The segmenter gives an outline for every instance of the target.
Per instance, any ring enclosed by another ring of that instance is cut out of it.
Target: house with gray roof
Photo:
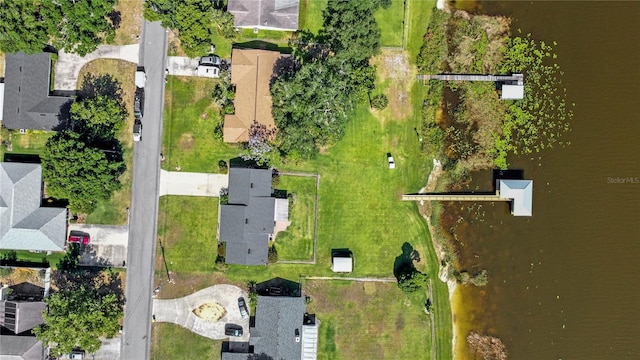
[[[273,30],[298,31],[298,27],[300,0],[228,0],[228,11],[234,15],[234,26],[241,28],[253,28]]]
[[[42,169],[40,164],[1,162],[0,167],[0,249],[39,251],[64,251],[67,231],[67,208],[42,207]]]
[[[51,93],[50,88],[52,65],[50,53],[42,53],[30,55],[20,52],[13,54],[7,54],[5,64],[4,98],[2,114],[2,125],[9,129],[58,130],[66,127],[70,105],[73,99],[65,96],[56,96]]]
[[[32,334],[31,330],[44,322],[43,316],[43,312],[46,306],[44,302],[40,301],[14,301],[0,300],[0,358],[10,360],[41,360],[45,359],[45,350],[42,343]]]
[[[255,316],[255,325],[249,328],[250,337],[249,342],[249,353],[231,352],[222,352],[220,360],[233,360],[266,359],[278,360],[282,359],[291,360],[317,360],[318,324],[314,315],[306,313],[306,306],[304,298],[299,296],[264,296],[258,295]]]
[[[229,174],[228,204],[220,205],[219,214],[218,240],[226,244],[225,262],[231,264],[256,265],[266,265],[268,261],[268,251],[269,241],[274,233],[275,221],[280,220],[284,216],[288,216],[288,211],[283,216],[283,211],[279,210],[284,206],[274,196],[274,192],[271,185],[272,181],[272,169],[261,169],[237,167],[230,167]]]

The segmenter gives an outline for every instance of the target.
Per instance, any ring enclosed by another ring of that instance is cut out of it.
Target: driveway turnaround
[[[243,319],[240,313],[237,301],[239,297],[244,297],[248,305],[248,298],[246,293],[236,286],[225,284],[219,284],[201,290],[185,297],[168,300],[164,300],[154,299],[153,308],[155,318],[157,322],[167,322],[179,325],[199,335],[212,339],[220,339],[229,338],[225,333],[225,324],[231,324],[240,325],[243,329],[243,337],[231,337],[230,341],[249,342],[249,319]],[[225,308],[226,313],[219,321],[213,322],[205,321],[194,314],[193,310],[203,304],[212,302],[218,303]]]
[[[139,44],[118,46],[110,45],[101,45],[93,52],[83,57],[76,54],[65,53],[63,50],[59,51],[57,60],[55,66],[55,72],[54,89],[58,90],[73,91],[77,89],[77,82],[80,70],[85,65],[91,61],[98,59],[118,59],[128,61],[134,63],[138,63],[139,59]]]
[[[167,195],[199,196],[218,197],[222,188],[228,188],[228,174],[222,174],[199,173],[181,172],[172,172],[161,170],[160,183],[160,196]]]
[[[89,234],[90,238],[90,244],[81,246],[81,257],[79,263],[85,266],[124,267],[127,256],[128,239],[129,233],[128,225],[121,226],[78,224],[69,224],[69,230]]]

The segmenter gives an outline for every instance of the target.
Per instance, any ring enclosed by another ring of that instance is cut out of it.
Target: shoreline
[[[452,357],[455,358],[455,353],[457,336],[453,313],[453,298],[458,285],[456,281],[448,278],[447,277],[448,266],[446,267],[439,266],[438,275],[439,280],[446,283],[449,295],[449,300],[451,308],[452,326]],[[434,225],[431,221],[432,209],[431,202],[419,201],[418,204],[422,217],[426,220],[432,243],[439,262],[442,263],[444,256],[444,252],[435,237],[437,236]],[[420,189],[419,193],[428,192],[434,192],[436,188],[439,179],[443,172],[442,165],[437,159],[433,159],[433,167],[427,181],[427,183],[424,187]]]

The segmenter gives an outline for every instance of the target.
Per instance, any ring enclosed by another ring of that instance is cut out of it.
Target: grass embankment
[[[316,177],[309,177],[280,175],[279,185],[275,188],[286,190],[291,195],[290,206],[289,219],[291,223],[287,230],[279,233],[276,238],[276,247],[278,251],[279,260],[311,260],[313,256],[313,244],[315,217],[316,193]]]
[[[379,27],[381,31],[380,45],[384,47],[403,47],[404,15],[405,0],[392,0],[390,5],[387,9],[379,8],[374,15]]]
[[[120,13],[121,20],[116,31],[114,45],[121,45],[136,44],[140,41],[138,37],[141,33],[143,2],[135,0],[119,0],[114,9],[115,11]]]
[[[240,151],[237,146],[226,144],[214,137],[214,129],[222,120],[220,115],[212,100],[212,91],[219,80],[215,79],[177,77],[169,75],[166,87],[163,138],[163,153],[166,159],[162,164],[163,170],[176,171],[177,166],[181,171],[217,173],[218,161],[223,160],[227,161],[231,158],[237,157]]]
[[[317,35],[319,31],[323,26],[323,22],[322,11],[326,8],[327,4],[327,0],[302,0],[300,3],[300,16],[299,27],[300,29],[309,31]]]
[[[92,74],[96,76],[108,74],[120,83],[122,90],[122,99],[128,112],[125,124],[118,135],[118,139],[122,145],[124,150],[123,157],[126,163],[127,169],[120,177],[121,189],[115,192],[108,201],[102,201],[97,204],[97,208],[92,213],[87,215],[86,223],[99,224],[110,224],[117,225],[127,223],[127,213],[126,209],[130,207],[131,187],[131,178],[133,163],[133,142],[131,131],[134,122],[133,107],[133,103],[135,92],[135,85],[134,78],[137,64],[115,59],[99,59],[91,62],[84,66],[81,70],[78,79],[78,88],[82,85],[82,81],[87,74]]]

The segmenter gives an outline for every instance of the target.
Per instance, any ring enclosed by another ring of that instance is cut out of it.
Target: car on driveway
[[[70,234],[68,240],[69,243],[80,243],[84,245],[90,244],[89,243],[91,238],[87,235],[81,234]]]
[[[225,335],[230,336],[237,337],[241,337],[243,334],[243,330],[242,326],[233,324],[227,324],[225,327]]]
[[[201,57],[199,64],[201,66],[217,66],[221,65],[221,59],[220,57],[215,55],[210,55],[212,56],[207,56]]]
[[[245,300],[243,299],[245,298],[241,297],[239,298],[238,299],[238,304],[241,315],[243,319],[245,319],[249,318],[249,315]]]

